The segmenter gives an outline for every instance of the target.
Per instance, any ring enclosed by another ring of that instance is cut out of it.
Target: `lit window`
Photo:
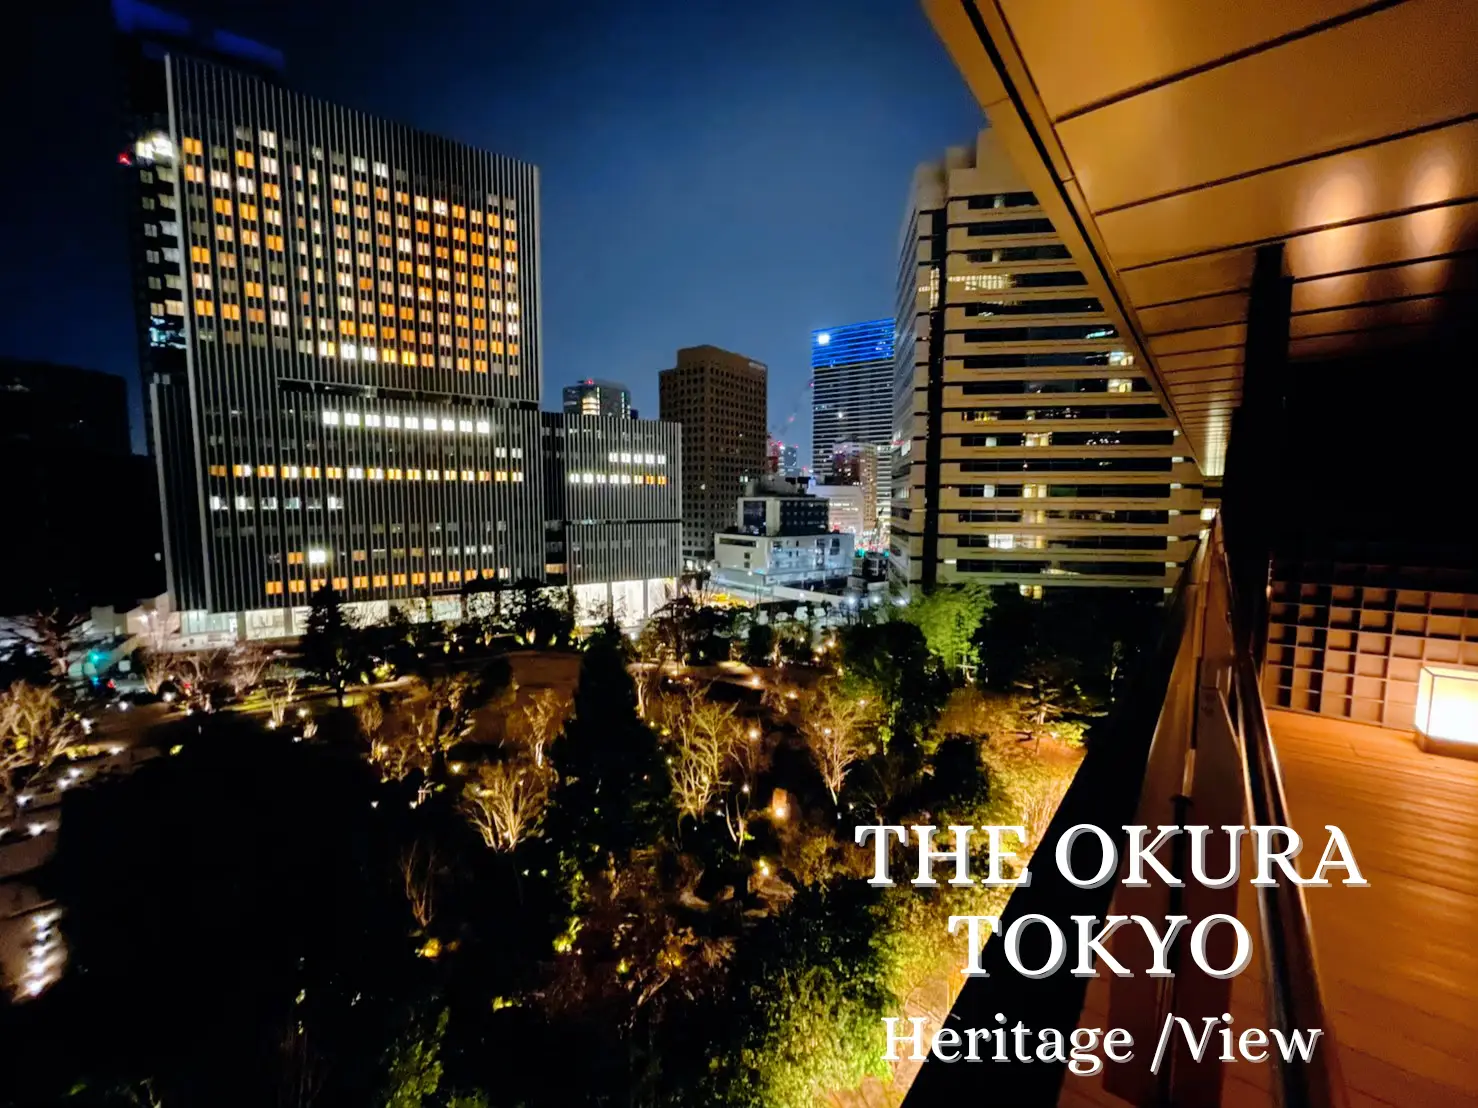
[[[399,415],[388,415],[384,417],[384,424],[386,428],[394,429],[398,429],[401,423]]]
[[[456,421],[449,419],[441,419],[441,430],[445,432],[453,432],[456,428]]]
[[[458,423],[458,430],[462,433],[473,433],[474,425],[472,421],[463,420]]]
[[[365,427],[379,427],[381,424],[381,417],[377,414],[367,414],[364,418]]]
[[[322,414],[322,421],[324,425],[331,426],[338,426],[340,422],[340,416],[338,412],[334,411],[324,411]]]
[[[343,419],[345,426],[358,427],[361,422],[359,414],[350,412],[344,414]]]
[[[480,434],[490,434],[490,421],[482,420],[476,422],[476,432]]]

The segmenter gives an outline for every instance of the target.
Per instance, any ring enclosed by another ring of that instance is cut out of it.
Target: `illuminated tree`
[[[229,651],[226,661],[225,681],[230,687],[234,696],[239,698],[259,684],[273,659],[274,652],[256,643],[241,643]]]
[[[723,813],[727,831],[736,845],[742,846],[748,835],[749,813],[760,777],[769,766],[772,754],[771,744],[764,730],[756,724],[751,723],[743,728],[742,734],[730,749],[728,765],[730,786],[723,800]]]
[[[417,842],[401,853],[399,867],[405,897],[418,927],[423,930],[429,927],[435,913],[435,876],[437,856],[434,850]]]
[[[542,688],[532,690],[528,700],[521,706],[519,718],[520,722],[515,732],[518,739],[527,750],[535,766],[542,769],[545,763],[545,752],[563,730],[570,707],[570,700],[556,689]]]
[[[838,801],[840,791],[852,766],[867,754],[870,743],[866,731],[875,719],[876,705],[848,694],[835,678],[826,678],[814,688],[803,693],[793,703],[791,717],[834,802]]]
[[[186,686],[187,702],[197,710],[205,712],[213,711],[219,698],[228,686],[230,666],[230,652],[226,650],[206,650],[180,654],[176,658],[175,671]]]
[[[465,786],[459,808],[490,849],[511,851],[536,828],[548,796],[548,776],[538,768],[519,758],[513,761],[480,765],[477,778]]]
[[[269,690],[267,697],[270,713],[270,720],[272,728],[280,728],[285,722],[288,710],[297,698],[298,680],[294,677],[288,677]]]
[[[724,774],[729,769],[733,750],[744,739],[745,727],[736,717],[734,706],[722,704],[710,699],[705,690],[693,689],[684,693],[661,697],[654,706],[653,717],[667,752],[673,792],[680,818],[685,817],[701,822],[714,798],[725,786]]]
[[[931,591],[914,596],[906,607],[899,610],[898,617],[917,626],[923,633],[929,647],[950,671],[974,664],[979,656],[975,640],[978,631],[992,604],[991,594],[986,588],[976,585],[935,586]]]
[[[46,771],[86,734],[83,722],[55,687],[16,681],[0,693],[0,795],[8,797],[15,791],[17,779],[23,772],[30,778]]]

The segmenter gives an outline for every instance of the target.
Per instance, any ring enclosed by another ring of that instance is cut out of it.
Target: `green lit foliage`
[[[737,952],[722,1025],[716,1028],[702,1097],[687,1101],[736,1108],[812,1108],[823,1093],[854,1088],[866,1077],[885,1075],[881,1018],[896,1008],[896,968],[884,925],[888,911],[884,892],[856,879],[834,885],[800,890],[786,910],[763,921]]]
[[[874,624],[860,623],[843,628],[838,635],[847,690],[858,697],[865,698],[879,706],[879,740],[886,748],[897,738],[914,743],[922,741],[934,723],[949,694],[951,683],[947,669],[932,655],[924,633],[915,625],[901,620]]]
[[[907,606],[897,610],[896,617],[917,626],[923,634],[931,651],[938,656],[948,671],[953,672],[960,667],[974,664],[978,656],[975,640],[977,632],[992,603],[990,591],[979,585],[938,586],[926,593],[913,596]]]
[[[450,1015],[449,1011],[443,1009],[432,1026],[423,1018],[413,1019],[387,1054],[384,1103],[386,1108],[420,1108],[439,1090],[443,1069],[441,1052]]]

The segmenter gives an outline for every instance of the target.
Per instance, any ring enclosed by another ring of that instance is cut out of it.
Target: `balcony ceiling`
[[[1009,0],[924,0],[924,6],[990,119],[1053,216],[1075,223],[1074,257],[1090,260],[1209,475],[1221,473],[1231,412],[1239,402],[1249,286],[1256,247],[1282,240],[1294,286],[1290,355],[1295,360],[1330,358],[1418,340],[1442,317],[1470,309],[1478,222],[1478,3],[1472,0]]]

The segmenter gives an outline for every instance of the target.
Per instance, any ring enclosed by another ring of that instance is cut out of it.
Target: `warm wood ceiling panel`
[[[1239,323],[1218,327],[1202,327],[1154,337],[1150,341],[1151,350],[1157,356],[1227,349],[1240,350],[1245,342],[1245,324]]]
[[[1239,400],[1250,285],[1258,246],[1283,243],[1285,271],[1294,281],[1289,357],[1313,360],[1395,346],[1426,334],[1449,312],[1472,311],[1478,268],[1478,0],[988,0],[923,0],[973,88],[991,88],[988,110],[1023,161],[1045,206],[1086,230],[1072,256],[1115,302],[1132,334],[1125,334],[1170,402],[1204,471],[1220,473],[1232,414]]]
[[[1244,292],[1217,296],[1203,297],[1176,303],[1138,309],[1139,323],[1146,334],[1153,335],[1195,327],[1211,326],[1239,322],[1245,318],[1248,298]]]
[[[1410,300],[1324,311],[1294,316],[1291,321],[1290,336],[1297,338],[1359,330],[1433,323],[1454,306],[1444,297],[1431,297]]]
[[[1445,290],[1471,290],[1474,282],[1473,266],[1478,263],[1478,254],[1465,258],[1447,258],[1387,266],[1296,282],[1291,306],[1295,314],[1356,304],[1440,293]]]
[[[1278,0],[1074,0],[998,0],[1024,56],[1028,58],[1042,99],[1054,119],[1132,88],[1188,70],[1364,6],[1367,0],[1310,0],[1295,4]]]
[[[1473,121],[1311,161],[1098,216],[1097,224],[1117,267],[1124,270],[1211,251],[1283,239],[1300,233],[1478,195],[1478,121]]]
[[[1409,0],[1401,4],[1155,88],[1059,124],[1056,131],[1086,198],[1096,212],[1262,170],[1329,151],[1370,142],[1478,112],[1478,84],[1470,60],[1478,55],[1478,5],[1471,0]]]

